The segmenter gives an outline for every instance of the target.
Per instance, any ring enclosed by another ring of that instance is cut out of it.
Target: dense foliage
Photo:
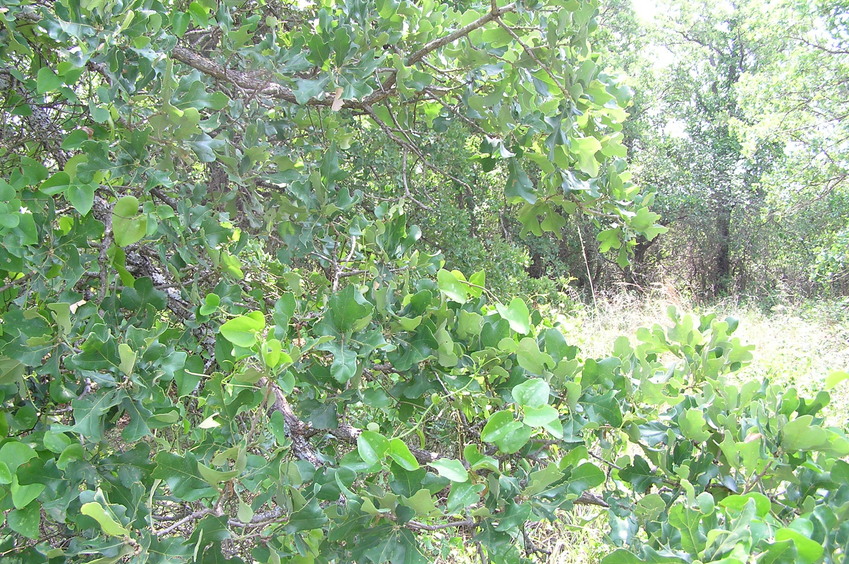
[[[411,217],[432,225],[455,198],[459,225],[490,230],[466,219],[476,212],[518,225],[522,235],[561,234],[567,221],[580,222],[623,268],[634,248],[664,231],[625,167],[622,125],[630,91],[604,72],[590,44],[598,7],[587,1],[415,3],[404,0],[328,2],[305,6],[285,2],[117,0],[4,1],[0,6],[0,83],[2,152],[0,191],[0,498],[0,554],[5,562],[328,562],[423,562],[455,547],[447,538],[468,538],[483,561],[520,562],[539,556],[525,525],[582,504],[608,514],[612,562],[839,561],[849,541],[849,442],[843,430],[824,425],[825,391],[811,401],[763,382],[732,385],[725,378],[748,361],[751,351],[732,336],[737,321],[670,313],[670,328],[655,327],[615,341],[609,358],[587,359],[525,299],[503,299],[487,290],[485,273],[445,269],[435,240],[423,249]]]

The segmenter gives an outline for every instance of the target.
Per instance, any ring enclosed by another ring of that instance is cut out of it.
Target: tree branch
[[[231,83],[244,90],[264,95],[273,98],[282,99],[292,103],[297,103],[294,93],[291,89],[278,83],[272,82],[259,77],[257,73],[253,73],[231,69],[225,67],[200,54],[181,46],[175,46],[172,52],[172,57],[177,60],[209,76]],[[311,100],[310,103],[322,105],[331,105],[318,100]]]
[[[176,521],[172,524],[165,528],[155,532],[156,536],[164,536],[176,530],[186,523],[199,520],[207,515],[213,514],[213,510],[209,508],[205,508],[194,512]]]
[[[300,459],[305,460],[317,467],[324,465],[313,447],[308,440],[308,435],[311,430],[310,426],[299,419],[290,406],[283,391],[273,382],[266,378],[260,379],[260,385],[264,385],[268,388],[274,399],[273,408],[282,414],[287,427],[289,436],[292,441],[292,449],[294,454]]]
[[[434,51],[459,39],[466,36],[473,31],[502,16],[504,14],[516,10],[516,3],[511,3],[501,8],[497,8],[495,0],[492,1],[492,8],[489,12],[478,19],[455,31],[445,36],[433,40],[411,55],[406,61],[406,66],[411,66],[423,60],[426,56]],[[386,91],[393,87],[397,79],[397,71],[388,77],[382,86],[382,90]]]
[[[255,95],[262,95],[296,104],[298,103],[292,89],[279,83],[270,81],[259,72],[249,72],[228,68],[186,47],[175,46],[170,55],[175,59],[207,75],[232,84]],[[498,9],[493,1],[493,9],[476,20],[453,32],[429,42],[406,59],[406,66],[412,66],[422,61],[426,56],[440,48],[468,35],[468,34],[505,14],[516,10],[516,3],[511,3]],[[376,91],[362,100],[344,100],[341,108],[363,109],[392,95],[397,79],[397,70],[393,70]],[[316,106],[331,106],[335,102],[331,96],[323,99],[310,99],[306,104]]]

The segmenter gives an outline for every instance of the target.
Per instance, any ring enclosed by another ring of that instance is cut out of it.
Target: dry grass
[[[577,506],[570,512],[559,512],[559,519],[555,522],[543,521],[527,524],[528,539],[536,551],[531,557],[542,564],[593,564],[598,562],[613,549],[604,543],[604,532],[607,528],[605,513],[597,508]],[[433,564],[480,564],[482,560],[477,552],[475,543],[470,538],[456,537],[442,539],[446,554],[435,560]]]
[[[607,523],[603,512],[595,508],[576,507],[573,512],[562,515],[557,523],[545,522],[537,523],[531,532],[532,539],[537,548],[544,550],[545,557],[539,560],[548,564],[594,564],[612,549],[604,541],[604,532],[607,528]]]

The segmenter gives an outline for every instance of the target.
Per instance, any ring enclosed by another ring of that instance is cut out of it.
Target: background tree
[[[806,295],[836,289],[823,277],[818,284],[810,278],[817,264],[830,264],[840,272],[840,246],[830,244],[842,228],[845,200],[840,156],[831,162],[827,154],[842,154],[841,96],[840,62],[822,46],[840,43],[840,5],[745,2],[725,5],[661,3],[656,24],[641,24],[626,11],[618,11],[608,19],[611,67],[627,70],[638,93],[625,134],[638,182],[657,194],[657,206],[671,232],[637,247],[637,259],[631,268],[643,285],[669,277],[698,297],[741,294],[755,296]],[[618,46],[624,39],[637,47],[638,57]],[[817,259],[818,248],[831,249]]]

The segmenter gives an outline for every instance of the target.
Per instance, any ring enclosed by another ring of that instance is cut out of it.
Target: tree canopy
[[[588,221],[599,247],[624,268],[635,248],[666,231],[627,169],[623,127],[631,91],[608,72],[593,47],[598,5],[584,0],[437,3],[404,1],[81,0],[23,1],[0,5],[0,285],[0,506],[4,520],[0,548],[4,561],[189,562],[425,562],[440,552],[440,539],[470,538],[481,558],[520,563],[538,555],[525,525],[586,504],[608,514],[613,562],[743,561],[751,554],[766,562],[838,558],[846,546],[849,439],[819,416],[829,394],[811,400],[767,383],[731,384],[725,378],[749,360],[751,351],[733,336],[737,321],[669,312],[671,324],[618,339],[606,359],[585,358],[530,301],[489,291],[485,273],[449,269],[410,217],[438,224],[447,197],[472,214],[494,209],[524,235],[562,234],[567,221]]]

